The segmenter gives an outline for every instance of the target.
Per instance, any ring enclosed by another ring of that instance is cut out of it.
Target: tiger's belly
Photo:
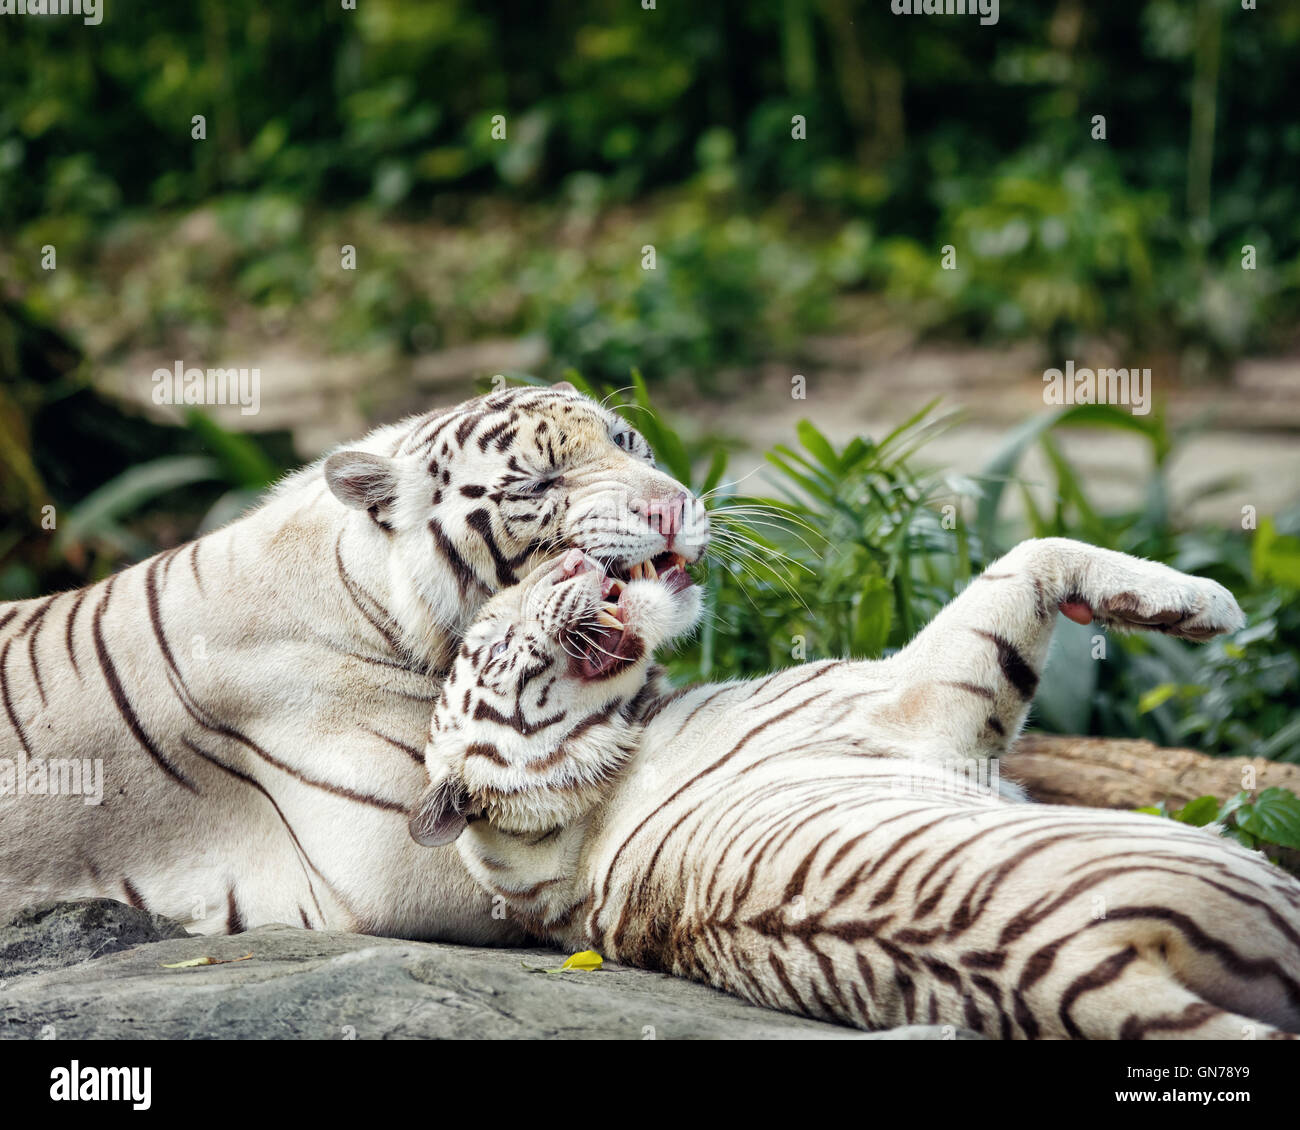
[[[672,728],[648,739],[608,804],[593,820],[568,913],[556,934],[567,946],[594,946],[611,958],[703,980],[762,1005],[871,1028],[926,1022],[968,1027],[1000,1038],[1121,1038],[1167,1034],[1220,1038],[1263,1038],[1300,1030],[1300,883],[1261,857],[1211,833],[1140,814],[1012,802],[976,778],[955,776],[942,766],[874,749],[870,733],[844,739],[831,693],[814,713],[790,709],[815,693],[811,682],[793,696],[754,696],[748,714],[733,713],[723,691],[715,701],[729,715],[706,720],[687,694]],[[822,737],[823,717],[835,728]]]

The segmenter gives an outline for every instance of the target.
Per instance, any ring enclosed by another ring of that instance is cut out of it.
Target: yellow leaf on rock
[[[572,971],[595,971],[601,969],[603,965],[603,960],[600,954],[591,950],[585,950],[573,954],[566,958],[561,967],[550,969],[530,966],[525,962],[521,963],[523,968],[531,972],[540,972],[548,974],[557,974]]]
[[[210,956],[206,956],[190,959],[176,963],[163,963],[160,967],[177,969],[224,964],[247,960],[253,956],[251,952],[241,957],[233,959],[218,959]]]

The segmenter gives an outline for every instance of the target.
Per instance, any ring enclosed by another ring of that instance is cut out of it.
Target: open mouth
[[[636,663],[644,655],[644,641],[626,626],[623,605],[626,585],[635,580],[657,581],[676,595],[694,583],[686,570],[686,559],[677,553],[665,553],[628,567],[613,563],[603,568],[600,586],[602,602],[593,619],[586,620],[566,632],[565,646],[570,656],[570,674],[589,680],[609,678]],[[564,576],[571,576],[600,564],[578,551],[572,551],[562,564]]]
[[[687,559],[678,553],[665,552],[652,559],[648,559],[629,568],[616,563],[607,566],[602,588],[602,596],[621,595],[624,585],[631,580],[652,580],[664,584],[674,594],[688,587],[693,582],[686,570]]]

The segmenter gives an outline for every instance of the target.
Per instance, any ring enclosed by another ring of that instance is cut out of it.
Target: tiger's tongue
[[[611,627],[599,626],[585,633],[589,642],[583,645],[580,663],[580,673],[585,679],[598,677],[610,669],[632,658],[631,649],[632,640],[626,630],[620,631]]]

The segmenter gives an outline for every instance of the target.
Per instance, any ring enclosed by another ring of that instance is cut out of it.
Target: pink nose
[[[681,491],[675,497],[653,499],[643,504],[633,503],[632,508],[635,512],[642,513],[652,528],[657,528],[671,547],[673,539],[683,528],[685,507],[688,500],[687,492]]]

